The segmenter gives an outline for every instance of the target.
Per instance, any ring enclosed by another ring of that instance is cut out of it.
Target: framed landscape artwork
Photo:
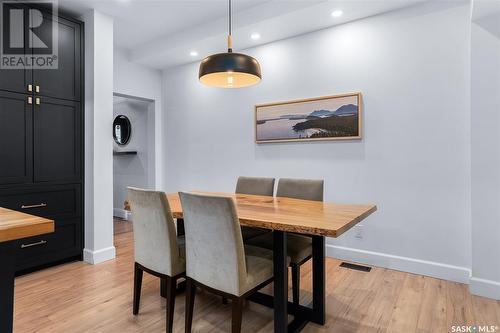
[[[330,96],[284,102],[265,104],[255,106],[255,137],[257,143],[296,141],[334,140],[361,139],[362,118],[361,93],[352,93],[340,95]]]

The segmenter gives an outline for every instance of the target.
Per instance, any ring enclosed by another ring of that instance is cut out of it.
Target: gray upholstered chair
[[[322,180],[298,179],[283,178],[279,179],[276,197],[284,197],[307,200],[318,201],[323,201],[324,181]]]
[[[274,188],[275,180],[274,178],[254,177],[246,177],[240,176],[237,181],[235,193],[257,195],[268,196],[273,196],[274,192]]]
[[[247,177],[239,176],[236,186],[235,193],[240,194],[245,194],[267,196],[273,196],[274,190],[275,178],[251,177]],[[242,236],[244,240],[247,240],[254,237],[262,235],[270,231],[265,229],[242,226]]]
[[[182,205],[185,225],[186,247],[186,317],[185,333],[191,332],[196,286],[198,286],[232,300],[232,333],[241,332],[242,306],[245,298],[272,281],[273,275],[273,254],[271,250],[250,246],[244,246],[242,238],[240,225],[234,202],[231,198],[184,193],[179,193]]]
[[[185,244],[184,237],[177,237],[175,226],[166,194],[161,192],[128,187],[128,197],[131,206],[134,234],[135,265],[134,274],[133,314],[137,316],[139,309],[143,271],[159,277],[166,289],[167,306],[166,310],[167,332],[172,332],[177,279],[185,275]]]
[[[300,297],[300,266],[309,260],[312,256],[312,238],[299,234],[289,233],[287,239],[287,252],[290,258],[290,264],[292,272],[293,303],[298,305]],[[317,201],[323,201],[323,196],[324,180],[292,179],[283,178],[278,181],[277,197],[284,197]],[[273,246],[272,235],[268,234],[264,234],[247,240],[245,243],[251,245],[272,249]]]

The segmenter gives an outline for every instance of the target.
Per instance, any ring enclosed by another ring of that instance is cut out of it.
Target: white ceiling
[[[93,8],[114,18],[114,31],[115,45],[128,51],[130,60],[150,67],[162,69],[198,60],[212,53],[224,52],[227,32],[227,0],[187,0],[181,1],[159,0],[58,0],[61,8],[78,16]],[[298,35],[354,20],[413,5],[427,0],[233,0],[233,34],[235,51]],[[335,19],[329,14],[336,9],[343,9],[344,15]],[[254,31],[261,34],[260,40],[254,41],[249,37]],[[199,55],[193,58],[188,54],[195,49]]]
[[[473,3],[473,10],[472,17],[473,21],[500,39],[500,1],[494,0],[474,0]]]
[[[158,37],[172,34],[186,29],[195,25],[203,24],[227,15],[227,2],[222,0],[186,0],[182,1],[162,0],[59,0],[60,7],[74,15],[80,15],[91,9],[99,11],[113,17],[114,21],[115,45],[127,49],[131,49],[145,42],[153,40]],[[239,11],[265,2],[265,0],[239,0],[235,6]]]

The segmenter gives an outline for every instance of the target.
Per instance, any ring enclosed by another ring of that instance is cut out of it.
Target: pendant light
[[[240,88],[250,86],[259,83],[261,79],[261,70],[258,61],[254,58],[244,54],[232,52],[232,19],[231,0],[229,0],[229,23],[228,46],[228,52],[211,55],[202,60],[199,69],[199,80],[204,84],[215,87],[224,88]]]

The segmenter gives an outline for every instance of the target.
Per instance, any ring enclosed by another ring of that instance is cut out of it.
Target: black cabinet
[[[30,186],[0,189],[0,207],[2,207],[56,220],[78,217],[82,216],[81,197],[81,184],[63,184],[61,185],[52,185]]]
[[[58,70],[37,69],[33,70],[33,82],[34,86],[38,91],[37,95],[69,100],[80,101],[81,95],[81,70],[82,66],[81,61],[81,29],[80,24],[74,22],[63,18],[59,18],[58,23]],[[51,16],[44,12],[44,20],[51,21]],[[38,33],[53,33],[50,30],[46,31],[43,30]]]
[[[22,94],[0,91],[0,184],[10,184],[32,182],[33,170],[33,142],[32,138],[33,128],[33,117],[32,108],[27,99],[33,97]]]
[[[28,85],[31,84],[32,78],[32,70],[16,69],[0,69],[0,90],[16,92],[23,93],[28,92]]]
[[[58,69],[0,69],[0,206],[53,219],[56,227],[54,233],[19,241],[16,247],[16,268],[23,272],[63,260],[77,258],[81,259],[83,247],[83,186],[84,145],[83,84],[83,23],[67,17],[59,17],[57,21],[58,29],[57,45],[58,49]],[[28,16],[25,12],[24,50],[28,50]],[[43,8],[36,7],[43,15],[44,20],[52,20],[52,14]],[[42,25],[37,32],[39,37],[52,32]],[[10,4],[17,8],[28,8],[18,4]]]
[[[32,69],[0,69],[0,90],[15,92],[24,93],[28,92],[28,86],[32,81]],[[0,21],[1,22],[5,20],[5,24],[9,24],[10,17],[8,14],[8,9],[24,9],[27,7],[22,5],[13,3],[5,3],[3,12],[3,16]],[[24,36],[24,46],[23,44],[24,54],[28,53],[28,31],[26,28],[22,33]],[[25,17],[25,21],[27,21],[27,13],[24,13]]]
[[[81,219],[77,219],[61,220],[56,221],[55,229],[54,233],[28,238],[16,242],[16,255],[15,266],[17,271],[24,271],[59,260],[79,255],[82,244],[81,229]]]
[[[34,139],[34,178],[34,182],[67,181],[76,181],[81,178],[82,140],[82,111],[79,102],[59,100],[46,97],[36,97],[34,107],[34,127],[33,131]]]

